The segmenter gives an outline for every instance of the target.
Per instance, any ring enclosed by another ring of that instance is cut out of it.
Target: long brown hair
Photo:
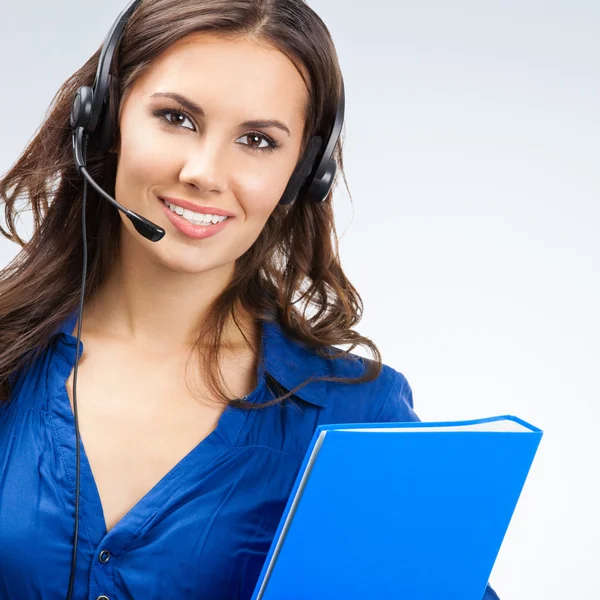
[[[10,377],[46,349],[52,333],[79,306],[82,264],[82,214],[83,180],[73,163],[69,118],[73,97],[80,86],[93,86],[101,48],[65,82],[55,95],[40,129],[11,169],[0,180],[0,200],[5,203],[6,230],[0,226],[3,235],[23,248],[0,274],[0,402],[10,398]],[[360,360],[352,350],[361,344],[370,350],[373,357],[363,360],[365,368],[359,378],[320,378],[352,384],[375,379],[383,368],[377,345],[352,329],[362,318],[362,299],[341,268],[331,193],[323,203],[304,201],[300,195],[292,205],[278,205],[253,246],[237,260],[232,280],[210,308],[191,350],[200,355],[210,388],[221,401],[242,408],[256,408],[255,404],[229,397],[219,368],[222,333],[229,319],[236,321],[236,308],[240,306],[257,321],[275,319],[287,336],[330,358]],[[337,55],[327,26],[303,0],[143,0],[130,18],[122,34],[111,71],[117,75],[111,94],[111,121],[117,129],[120,108],[131,87],[157,56],[186,34],[203,31],[261,40],[284,53],[307,77],[310,100],[307,108],[303,147],[312,135],[328,136],[340,96],[341,76]],[[107,276],[117,247],[121,221],[117,209],[90,188],[86,205],[88,252],[85,297],[92,296]],[[88,172],[114,197],[116,173],[116,154],[97,152],[91,143],[87,153]],[[18,201],[31,205],[34,227],[30,242],[22,241],[15,228]],[[334,152],[339,174],[345,181],[341,137]],[[263,406],[284,400],[307,382]],[[350,345],[346,350],[334,347]]]

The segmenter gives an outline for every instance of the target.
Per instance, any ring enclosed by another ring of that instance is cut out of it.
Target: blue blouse
[[[403,375],[387,365],[375,381],[349,385],[327,382],[311,382],[282,404],[258,411],[227,407],[214,430],[173,468],[107,533],[100,499],[85,451],[81,445],[79,542],[74,597],[80,599],[139,600],[143,598],[190,600],[245,600],[250,599],[315,427],[322,423],[416,421],[410,387]],[[74,419],[65,385],[76,361],[76,338],[72,335],[78,314],[74,312],[56,331],[46,351],[14,378],[10,402],[0,403],[0,597],[4,600],[65,600],[70,573],[75,497],[75,440]],[[357,376],[360,363],[328,361],[288,338],[275,322],[262,324],[262,342],[257,374],[258,385],[246,399],[259,404],[280,395],[273,380],[288,391],[313,375]],[[489,585],[483,600],[498,600]]]

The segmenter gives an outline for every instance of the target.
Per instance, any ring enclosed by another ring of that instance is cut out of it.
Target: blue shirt
[[[410,387],[403,375],[387,365],[375,381],[359,384],[311,382],[287,401],[260,411],[226,408],[216,428],[165,476],[107,533],[100,498],[82,445],[81,450],[79,539],[74,598],[94,600],[105,594],[110,600],[139,600],[143,598],[190,600],[245,600],[250,599],[316,425],[327,423],[417,421]],[[75,500],[75,438],[74,419],[65,385],[76,361],[76,338],[72,335],[78,314],[74,312],[56,331],[48,348],[14,379],[10,402],[0,404],[0,599],[5,600],[65,600],[70,572]],[[281,395],[272,380],[289,391],[313,375],[358,376],[361,362],[329,361],[288,338],[275,322],[264,322],[256,388],[246,399],[259,404]],[[483,600],[498,600],[489,585]]]

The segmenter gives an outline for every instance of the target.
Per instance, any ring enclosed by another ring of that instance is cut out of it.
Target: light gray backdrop
[[[561,2],[510,0],[492,2],[425,0],[416,3],[376,0],[363,4],[330,0],[311,1],[333,33],[345,78],[347,99],[345,164],[355,211],[344,188],[338,188],[336,201],[343,265],[366,302],[360,331],[377,341],[386,362],[404,373],[413,387],[416,409],[422,420],[452,420],[513,413],[544,429],[545,435],[490,579],[503,600],[558,600],[599,597],[596,571],[600,550],[599,442],[600,307],[600,149],[600,5],[596,0]],[[0,172],[5,172],[35,132],[56,89],[99,45],[126,0],[74,0],[0,2],[0,69],[3,81],[0,99]],[[0,239],[0,267],[8,263],[18,249]],[[22,231],[31,231],[26,219]]]

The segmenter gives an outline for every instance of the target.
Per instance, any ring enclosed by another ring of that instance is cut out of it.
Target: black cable
[[[73,411],[75,424],[76,462],[76,481],[75,504],[75,523],[73,539],[73,547],[68,595],[66,600],[71,600],[72,596],[75,577],[77,553],[79,522],[80,473],[80,437],[77,406],[77,398],[76,394],[80,344],[81,334],[83,305],[87,270],[87,251],[86,218],[87,180],[88,179],[84,178],[84,187],[82,207],[83,262],[83,272],[80,298],[77,334],[76,357],[73,385]]]

